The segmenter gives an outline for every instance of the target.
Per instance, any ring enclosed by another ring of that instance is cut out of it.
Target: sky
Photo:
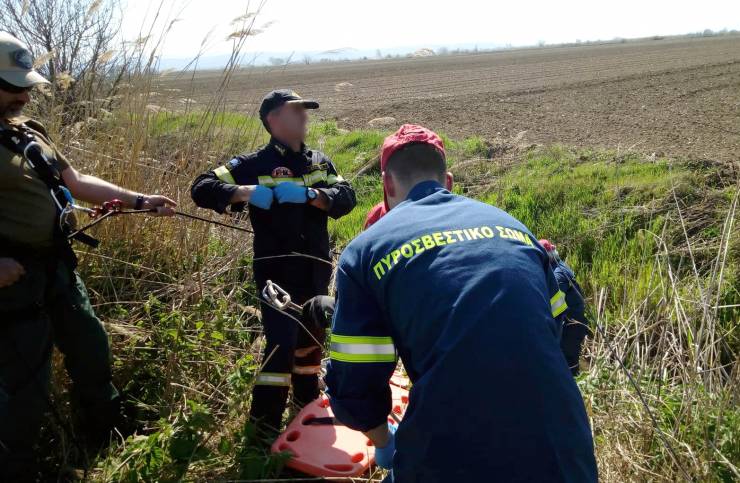
[[[156,7],[161,3],[165,6],[154,31],[159,31],[173,19],[177,19],[167,36],[162,53],[162,58],[189,58],[199,51],[205,38],[206,55],[218,55],[230,52],[230,43],[225,38],[235,29],[230,22],[247,11],[258,11],[255,24],[258,28],[267,25],[264,32],[249,39],[244,50],[267,57],[270,53],[296,52],[298,56],[305,52],[317,52],[343,49],[341,57],[358,50],[431,48],[480,45],[481,47],[534,45],[540,42],[555,43],[691,33],[705,30],[740,29],[740,1],[736,0],[560,0],[510,0],[506,1],[438,0],[415,1],[393,0],[268,0],[264,1],[222,0],[123,0],[126,6],[123,27],[124,38],[136,39],[143,26],[151,25]]]

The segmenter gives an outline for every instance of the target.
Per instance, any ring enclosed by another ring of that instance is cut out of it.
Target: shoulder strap
[[[46,129],[41,123],[33,119],[28,119],[22,123],[29,128],[41,134],[46,140],[50,142],[50,138]]]
[[[57,209],[57,215],[60,216],[70,202],[66,185],[54,161],[48,159],[44,153],[42,146],[35,140],[35,133],[22,124],[19,130],[0,129],[0,143],[12,151],[24,157],[40,178],[46,185],[49,190]],[[99,241],[83,233],[78,233],[73,238],[94,248],[99,245]],[[69,230],[64,230],[55,222],[55,236],[66,241]],[[40,127],[39,134],[46,131],[35,121],[33,125]],[[47,138],[43,142],[49,142]]]
[[[46,132],[39,123],[31,121],[27,121],[40,129],[28,128],[25,123],[19,126],[19,130],[14,130],[2,129],[0,132],[0,143],[12,151],[25,157],[43,182],[52,190],[58,189],[61,186],[66,186],[56,165],[55,160],[49,160],[44,153],[42,147],[36,140],[36,131],[41,135],[42,139],[46,144],[51,142],[42,134]]]
[[[22,133],[5,129],[0,128],[0,144],[5,147],[12,152],[13,152],[22,156],[23,154],[23,147],[24,141]]]

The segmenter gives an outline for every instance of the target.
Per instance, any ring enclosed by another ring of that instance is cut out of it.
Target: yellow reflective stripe
[[[281,386],[290,386],[291,382],[291,375],[288,373],[278,373],[262,372],[257,376],[255,384],[258,385]]]
[[[344,343],[375,344],[393,344],[393,339],[389,336],[347,336],[335,334],[331,334],[331,342]]]
[[[299,185],[304,187],[304,182],[303,178],[290,177],[282,178],[274,178],[271,176],[258,176],[258,184],[270,187],[274,187],[281,183],[286,182],[291,182]]]
[[[330,353],[331,359],[344,362],[354,362],[358,363],[373,362],[396,362],[396,351],[391,337],[362,336],[345,336],[332,334],[331,338]]]
[[[565,299],[565,295],[562,291],[558,290],[558,292],[550,299],[552,313],[553,317],[556,317],[563,313],[567,308],[566,300]]]
[[[340,176],[332,175],[328,175],[327,171],[323,170],[319,170],[307,174],[301,177],[288,177],[274,178],[271,176],[258,176],[258,184],[270,187],[273,187],[280,183],[287,182],[292,182],[301,186],[311,186],[323,181],[332,184],[345,180]]]
[[[303,176],[303,178],[307,186],[309,186],[319,182],[327,180],[327,171],[323,170],[318,170]]]
[[[336,184],[336,183],[345,181],[343,177],[339,175],[332,175],[330,174],[327,178],[327,184],[331,185]]]
[[[220,166],[214,170],[214,174],[222,181],[229,184],[236,184],[236,183],[231,173],[226,166]]]

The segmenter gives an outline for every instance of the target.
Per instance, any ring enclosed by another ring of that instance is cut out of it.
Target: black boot
[[[109,401],[93,404],[81,405],[79,423],[80,431],[89,455],[94,455],[109,446],[114,439],[125,438],[135,432],[135,410],[133,406],[126,404],[123,396],[120,395]]]

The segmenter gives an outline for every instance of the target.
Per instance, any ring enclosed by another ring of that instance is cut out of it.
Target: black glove
[[[334,312],[335,300],[333,297],[323,296],[316,296],[307,301],[303,306],[303,319],[305,324],[309,327],[323,329],[330,328]]]

